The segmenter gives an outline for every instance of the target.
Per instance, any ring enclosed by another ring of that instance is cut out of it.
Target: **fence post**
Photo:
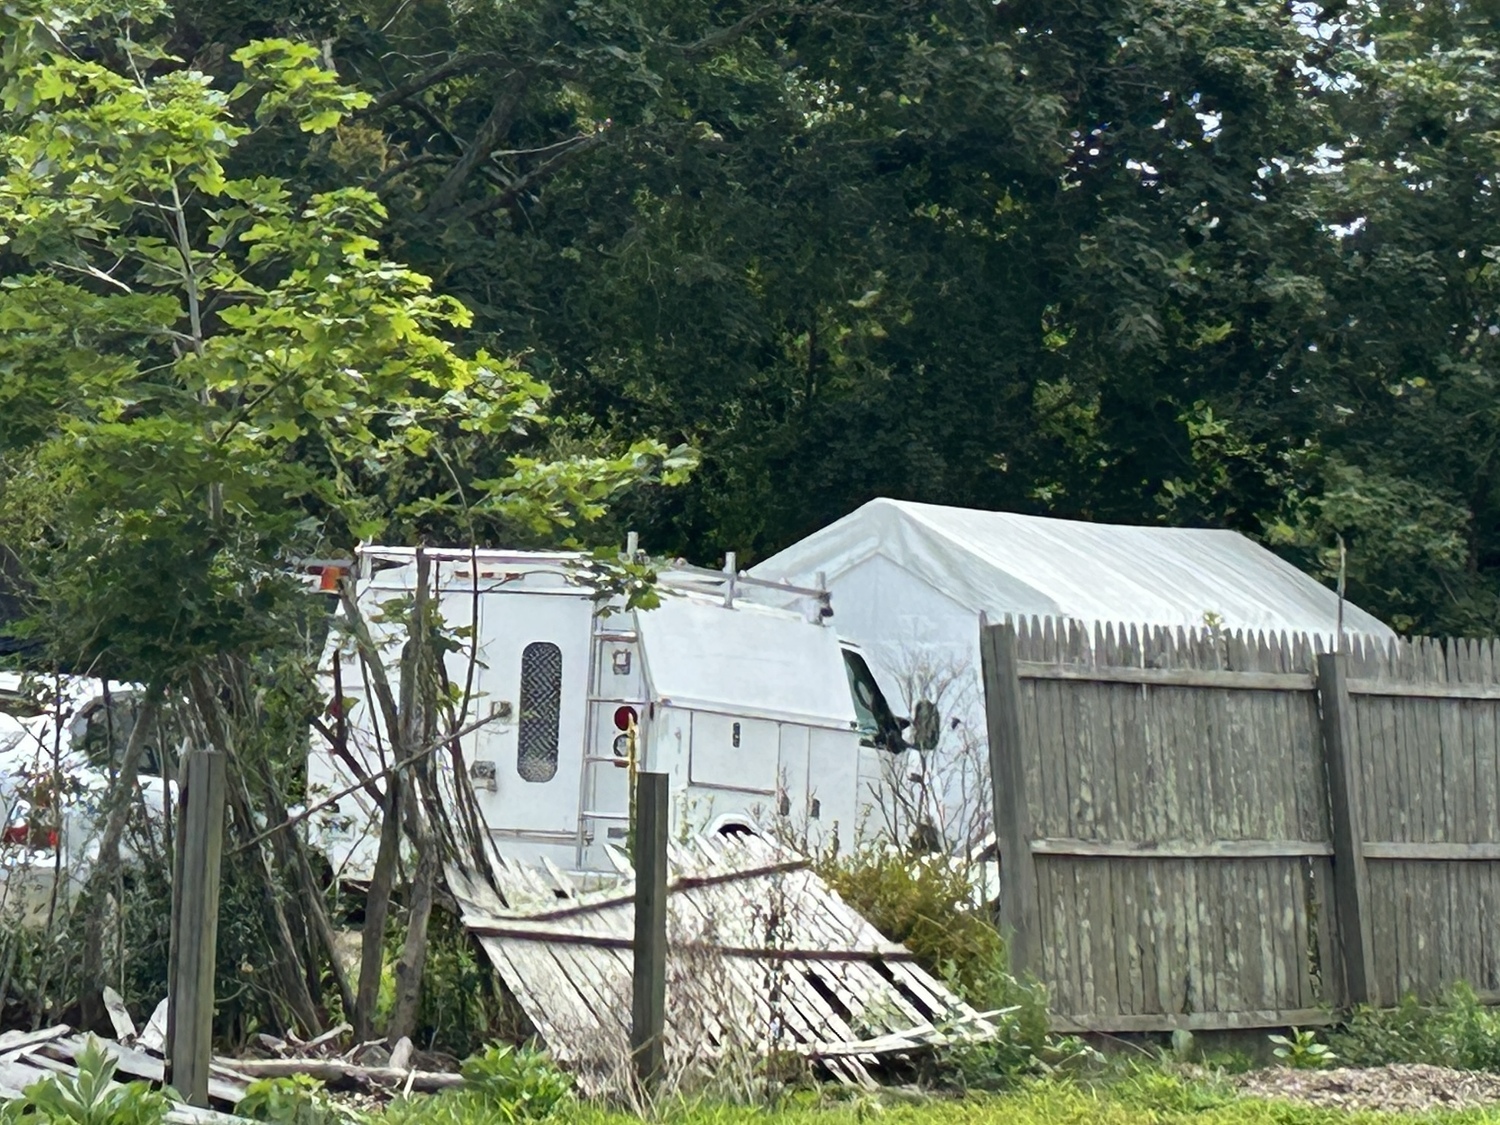
[[[1369,908],[1370,890],[1364,847],[1365,837],[1356,747],[1351,729],[1352,712],[1346,678],[1346,656],[1328,652],[1317,657],[1317,677],[1323,749],[1329,795],[1334,854],[1332,864],[1335,904],[1346,979],[1347,1002],[1351,1005],[1378,1002],[1372,931]]]
[[[667,774],[641,771],[636,776],[634,863],[635,869],[631,1049],[640,1086],[647,1094],[653,1090],[664,1068],[665,997],[669,795]]]
[[[191,1105],[207,1108],[214,1008],[214,976],[226,786],[225,754],[204,748],[189,748],[183,755],[180,777],[180,817],[171,937],[168,1025],[168,1081]]]
[[[1007,937],[1011,972],[1017,976],[1037,968],[1038,916],[1038,895],[1025,784],[1025,765],[1020,718],[1021,696],[1018,672],[1017,635],[1014,623],[991,625],[981,619],[981,655],[987,723],[993,811],[999,869],[1000,899],[1000,921]]]

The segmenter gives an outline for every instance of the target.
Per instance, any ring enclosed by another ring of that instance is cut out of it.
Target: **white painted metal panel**
[[[680,708],[783,720],[850,729],[855,719],[836,633],[788,613],[739,602],[731,609],[701,597],[665,596],[657,609],[636,612],[653,697]]]
[[[690,765],[690,779],[693,784],[748,791],[772,797],[778,786],[779,740],[776,722],[703,712],[695,712],[692,717],[692,735]]]

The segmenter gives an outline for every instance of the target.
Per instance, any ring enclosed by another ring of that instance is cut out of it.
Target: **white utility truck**
[[[881,823],[874,810],[902,741],[900,730],[862,656],[835,635],[827,592],[748,578],[735,572],[732,557],[723,572],[674,565],[658,574],[659,607],[635,610],[597,594],[587,555],[427,547],[435,599],[446,630],[462,640],[446,661],[450,682],[471,685],[467,715],[489,720],[461,738],[461,756],[497,852],[509,858],[581,872],[612,872],[608,847],[627,843],[630,767],[669,774],[675,832],[757,826],[789,832],[813,847],[854,847],[863,828]],[[386,638],[393,673],[404,628],[382,620],[382,607],[411,598],[418,574],[415,549],[366,547],[353,563],[354,595],[378,642]],[[341,877],[359,881],[373,866],[378,818],[369,794],[358,788],[313,820],[311,835]],[[372,705],[351,640],[335,631],[324,662],[331,697],[345,701],[349,751],[372,773],[382,768],[379,710]],[[346,764],[315,735],[309,762],[309,800],[355,786]]]

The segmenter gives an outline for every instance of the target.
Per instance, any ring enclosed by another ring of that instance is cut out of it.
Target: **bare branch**
[[[480,126],[468,147],[430,198],[426,211],[432,214],[440,214],[454,207],[464,186],[473,172],[497,147],[511,126],[530,77],[529,72],[518,70],[510,74],[503,88],[497,93],[490,114]]]
[[[837,8],[827,0],[809,4],[791,4],[776,2],[762,4],[731,25],[711,31],[699,39],[692,42],[670,45],[677,51],[689,58],[707,54],[732,44],[756,27],[760,23],[772,15],[801,15],[815,13],[829,13],[854,18],[866,18]]]
[[[236,855],[277,833],[296,826],[314,815],[361,789],[371,782],[398,774],[435,752],[449,745],[452,740],[459,739],[495,721],[498,716],[490,715],[472,722],[457,730],[446,732],[430,744],[413,751],[410,755],[379,771],[368,775],[367,779],[346,787],[288,817],[283,821],[267,828],[243,843],[228,854]]]
[[[468,205],[459,212],[460,219],[470,219],[485,213],[508,208],[525,192],[583,153],[599,146],[603,142],[605,134],[603,130],[579,138],[570,146],[562,149],[553,156],[519,178],[498,196],[478,200]]]
[[[406,100],[448,79],[488,67],[503,65],[507,59],[496,53],[486,52],[472,55],[458,55],[410,79],[377,98],[361,111],[361,115],[375,114]]]
[[[370,185],[371,190],[377,190],[392,180],[407,172],[423,165],[435,163],[450,163],[456,158],[452,155],[437,153],[423,153],[398,163],[380,174]]]
[[[678,51],[689,58],[712,52],[739,39],[756,25],[774,13],[784,10],[794,10],[780,3],[767,3],[753,9],[739,20],[727,27],[714,30],[697,40],[690,43],[674,45]]]

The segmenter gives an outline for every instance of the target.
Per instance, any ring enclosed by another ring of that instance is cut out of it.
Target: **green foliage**
[[[558,1068],[544,1052],[507,1045],[493,1045],[466,1061],[462,1069],[467,1091],[477,1100],[509,1120],[539,1120],[550,1116],[569,1095],[571,1087],[570,1077]]]
[[[1395,1008],[1383,1009],[1366,1006],[1357,1009],[1345,1024],[1330,1036],[1331,1045],[1345,1063],[1352,1066],[1375,1066],[1390,1063],[1420,1063],[1464,1069],[1500,1071],[1500,1013],[1481,1004],[1471,988],[1461,984],[1453,987],[1434,1004],[1424,1005],[1408,994]]]
[[[1235,1096],[1233,1091],[1220,1082],[1187,1079],[1159,1067],[1137,1065],[1131,1067],[1128,1074],[1109,1088],[1110,1097],[1124,1105],[1145,1110],[1174,1114],[1195,1115],[1220,1108],[1233,1103]]]
[[[907,945],[922,966],[950,984],[971,1003],[983,1009],[1010,1007],[1027,997],[1045,1007],[1040,995],[1017,985],[1008,975],[1004,942],[993,924],[974,903],[974,889],[966,870],[938,859],[912,858],[896,852],[869,849],[826,866],[824,873],[840,896],[889,939]]]
[[[336,1122],[357,1122],[361,1119],[350,1110],[337,1105],[324,1095],[322,1083],[304,1074],[257,1080],[248,1086],[245,1097],[235,1105],[237,1115],[274,1125],[332,1125]]]
[[[76,1060],[77,1074],[57,1074],[38,1081],[27,1088],[21,1101],[0,1106],[0,1119],[9,1122],[31,1121],[53,1125],[162,1125],[169,1108],[170,1091],[157,1091],[144,1081],[113,1085],[116,1066],[112,1057],[91,1037],[88,1043]]]
[[[1309,1030],[1292,1028],[1289,1036],[1274,1034],[1267,1037],[1273,1045],[1273,1055],[1292,1069],[1318,1069],[1329,1065],[1338,1057],[1327,1044],[1319,1042],[1315,1033]]]
[[[447,911],[435,910],[429,924],[429,944],[415,1041],[462,1059],[480,1051],[486,1042],[508,1037],[513,1029],[509,1021],[513,1016],[496,984],[495,970],[456,917]]]
[[[1391,1115],[1297,1106],[1288,1103],[1236,1098],[1226,1086],[1145,1072],[1109,1086],[1088,1086],[1060,1080],[1032,1081],[1000,1096],[974,1092],[961,1099],[925,1099],[900,1092],[839,1098],[838,1092],[794,1095],[775,1108],[692,1102],[665,1105],[653,1119],[664,1125],[896,1125],[983,1125],[988,1122],[1005,1122],[1009,1125],[1396,1125],[1406,1121],[1437,1125],[1477,1125],[1494,1120],[1491,1112]],[[487,1119],[476,1106],[465,1113],[453,1113],[451,1095],[395,1105],[388,1117],[415,1125],[478,1125]],[[634,1125],[640,1119],[581,1104],[568,1114],[579,1125]]]
[[[159,681],[213,654],[285,643],[276,612],[299,596],[282,575],[285,557],[377,534],[413,534],[436,512],[461,507],[467,520],[535,536],[595,520],[619,491],[643,480],[678,482],[694,463],[691,454],[642,439],[623,442],[617,451],[538,456],[513,440],[545,428],[548,389],[510,359],[456,346],[453,336],[473,319],[455,297],[433,293],[431,279],[384,255],[377,236],[390,215],[374,192],[350,185],[309,192],[273,175],[234,176],[229,166],[240,148],[287,120],[311,135],[335,129],[370,98],[341,84],[313,47],[284,40],[259,41],[232,53],[243,80],[226,96],[207,75],[171,60],[160,43],[152,9],[103,14],[87,22],[53,9],[32,17],[9,8],[0,29],[12,49],[0,74],[0,244],[8,266],[0,295],[0,368],[6,372],[0,451],[10,470],[0,505],[0,529],[28,565],[48,607],[51,639],[72,660],[104,660],[116,674]],[[496,452],[477,473],[469,455],[477,442]]]
[[[1447,5],[1229,6],[1207,0],[1004,4],[689,5],[673,0],[553,0],[371,8],[360,0],[174,1],[169,46],[214,76],[209,91],[153,56],[153,98],[195,135],[235,132],[198,165],[200,182],[279,183],[298,210],[318,198],[361,217],[358,233],[393,249],[473,313],[465,333],[556,390],[541,419],[467,432],[455,417],[364,427],[400,463],[357,468],[386,504],[330,518],[450,538],[547,539],[576,504],[598,515],[587,457],[618,468],[643,428],[703,449],[703,470],[682,490],[603,494],[653,548],[707,559],[733,547],[749,562],[877,494],[1103,520],[1237,527],[1329,579],[1338,537],[1347,542],[1350,595],[1405,628],[1492,632],[1500,616],[1500,491],[1493,488],[1500,338],[1494,319],[1500,229],[1487,192],[1500,144],[1496,32],[1484,11]],[[26,378],[0,390],[10,433],[45,432],[82,367],[101,393],[139,369],[116,337],[183,316],[153,285],[84,310],[73,290],[113,284],[64,269],[65,290],[31,295],[29,334],[59,314],[74,330],[47,362],[0,361]],[[45,67],[12,94],[14,113],[75,114],[74,89],[121,121],[141,109],[111,49],[91,69]],[[18,199],[30,247],[65,245],[96,188],[70,182],[56,197]],[[337,492],[343,485],[315,425],[279,449]],[[288,438],[329,403],[274,395],[256,425]],[[13,73],[50,48],[46,23],[11,27],[4,38]],[[137,248],[160,277],[177,271],[169,231]],[[515,511],[488,486],[519,476],[531,497]],[[171,132],[126,134],[145,149],[182,156]],[[116,394],[123,420],[157,398]],[[578,473],[527,469],[579,456]],[[635,468],[672,472],[653,448]],[[225,104],[205,118],[194,102],[209,93]],[[295,489],[309,519],[330,514]],[[133,28],[158,27],[139,4]],[[207,211],[262,204],[218,199]]]
[[[462,1088],[433,1097],[400,1101],[391,1105],[384,1118],[392,1125],[474,1125],[499,1119],[506,1122],[539,1121],[550,1118],[570,1099],[571,1079],[542,1052],[508,1045],[493,1045],[464,1062],[462,1070],[467,1083]]]
[[[940,860],[871,849],[825,866],[825,874],[838,894],[888,938],[906,945],[924,968],[949,984],[964,1000],[982,1011],[998,1011],[995,1021],[1003,1032],[994,1042],[955,1050],[943,1060],[940,1068],[969,1088],[997,1088],[1012,1084],[1023,1075],[1060,1066],[1084,1056],[1082,1045],[1070,1040],[1049,1038],[1045,990],[1038,984],[1018,982],[1008,971],[1004,943],[992,922],[975,906],[972,885],[965,870]]]

